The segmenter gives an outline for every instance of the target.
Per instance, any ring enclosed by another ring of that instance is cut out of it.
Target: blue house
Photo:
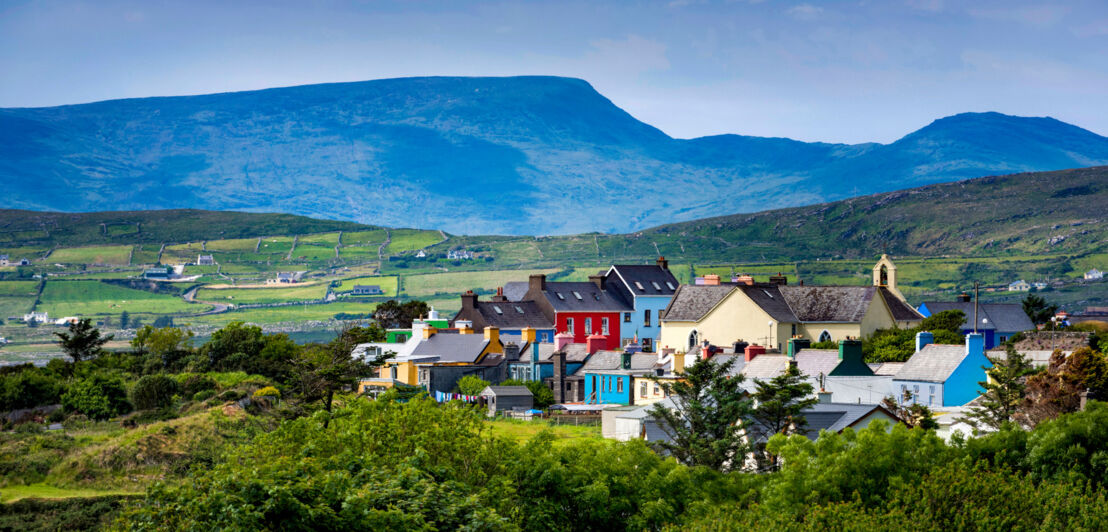
[[[633,385],[635,377],[640,377],[657,373],[658,368],[658,358],[657,354],[638,353],[634,354],[627,352],[601,350],[592,355],[579,372],[584,378],[584,402],[591,404],[611,404],[630,405],[634,403],[634,394]]]
[[[984,391],[979,383],[987,380],[987,369],[993,366],[984,353],[984,336],[979,333],[966,335],[965,345],[938,345],[933,343],[933,335],[929,332],[919,332],[916,338],[916,351],[892,379],[892,394],[901,402],[915,403],[931,407],[948,407],[963,406],[981,395]]]
[[[527,381],[554,378],[554,353],[559,350],[566,354],[566,375],[573,375],[584,365],[589,356],[586,348],[586,344],[570,343],[560,346],[556,344],[546,342],[542,343],[537,342],[522,345],[518,360],[508,360],[508,378]]]
[[[983,334],[986,350],[1004,343],[1015,334],[1036,329],[1020,304],[978,303],[976,332]],[[954,302],[923,302],[918,309],[923,316],[929,317],[939,312],[950,310],[960,310],[967,316],[961,327],[962,334],[969,334],[975,332],[974,321],[974,305],[968,294],[961,294]]]
[[[636,336],[640,339],[643,352],[654,352],[661,329],[660,316],[668,305],[679,285],[678,281],[668,268],[668,261],[663,257],[659,257],[654,265],[612,265],[605,274],[605,285],[617,293],[632,306],[632,311],[623,313],[620,331],[622,335],[620,346],[626,345]]]

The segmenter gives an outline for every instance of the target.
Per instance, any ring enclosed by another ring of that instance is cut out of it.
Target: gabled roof
[[[487,386],[481,393],[481,395],[504,396],[532,396],[532,394],[526,386]]]
[[[734,286],[724,285],[680,285],[678,289],[662,314],[661,319],[669,321],[698,321],[736,288]]]
[[[429,338],[421,341],[412,352],[412,357],[422,357],[431,356],[438,357],[438,362],[450,362],[473,363],[477,360],[488,345],[489,341],[479,334],[448,334],[436,333]]]
[[[742,354],[718,354],[713,356],[709,360],[710,362],[718,365],[733,359],[734,361],[728,374],[730,376],[741,375],[746,365],[745,356]]]
[[[788,357],[784,355],[768,355],[764,354],[756,356],[753,360],[746,362],[741,372],[747,380],[752,385],[752,381],[756,379],[766,381],[784,373],[788,367],[789,361]]]
[[[817,438],[821,429],[830,432],[840,432],[875,412],[881,412],[895,419],[895,415],[879,405],[873,405],[846,403],[818,403],[801,412],[807,421],[806,436],[813,440]]]
[[[861,322],[878,288],[871,286],[864,287],[852,286],[780,286],[779,290],[784,297],[793,313],[800,322]]]
[[[903,367],[905,363],[903,362],[884,362],[886,363],[869,364],[875,375],[884,376],[895,376]]]
[[[945,382],[967,356],[966,345],[952,345],[928,344],[921,350],[912,355],[909,359],[895,376],[894,380],[934,382],[940,383]]]
[[[525,281],[521,282],[507,282],[503,287],[503,296],[509,301],[521,301],[526,294],[529,288],[529,283]]]
[[[634,310],[631,306],[612,290],[601,290],[594,282],[547,282],[543,294],[556,312],[579,312],[583,311],[606,312],[621,312]]]
[[[782,293],[780,285],[762,283],[751,285],[741,284],[737,285],[740,290],[772,318],[777,321],[789,323],[799,321],[793,310]]]
[[[542,343],[532,344],[528,342],[523,344],[521,347],[519,362],[524,363],[529,363],[533,352],[533,345],[538,345],[539,353],[537,363],[551,362],[555,348],[554,344],[548,343]]]
[[[581,369],[581,373],[604,372],[628,372],[637,373],[654,369],[657,365],[658,355],[650,353],[636,353],[631,355],[631,367],[628,371],[622,368],[622,351],[606,350],[599,350],[591,356]]]
[[[802,349],[796,354],[797,366],[801,373],[812,379],[818,379],[821,374],[826,377],[840,364],[837,350],[809,349]]]
[[[476,301],[475,306],[476,310],[480,313],[487,326],[497,327],[503,329],[514,329],[528,327],[539,329],[550,329],[554,326],[546,317],[536,303],[531,301],[510,301],[506,302],[484,301]]]
[[[1017,332],[1035,329],[1033,324],[1022,308],[1021,304],[980,303],[977,308],[979,320],[988,320],[978,323],[977,330],[996,330],[1006,332]],[[949,310],[960,310],[967,316],[962,325],[963,329],[973,329],[974,302],[955,301],[939,302],[923,302],[931,314]]]
[[[915,321],[922,320],[923,316],[914,308],[895,295],[887,287],[880,287],[880,291],[893,316],[896,321]]]
[[[623,282],[628,291],[636,296],[670,296],[674,294],[679,284],[677,280],[670,271],[655,264],[649,265],[614,265],[610,268],[609,273],[614,272]],[[609,283],[613,279],[609,277]]]

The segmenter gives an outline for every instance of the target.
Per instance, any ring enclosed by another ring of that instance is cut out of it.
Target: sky
[[[269,0],[265,1],[49,1],[0,0],[0,107],[40,107],[120,98],[210,93],[318,83],[429,75],[554,75],[580,77],[633,116],[679,139],[728,133],[832,142],[890,142],[943,116],[972,111],[994,111],[1023,116],[1050,116],[1108,136],[1108,1],[1066,2],[903,0],[826,1],[728,0],[502,2]]]

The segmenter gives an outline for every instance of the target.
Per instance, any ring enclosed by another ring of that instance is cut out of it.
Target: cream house
[[[873,269],[872,286],[788,286],[786,279],[778,277],[771,283],[755,283],[749,278],[739,278],[738,282],[681,286],[662,315],[660,346],[685,351],[705,341],[718,345],[728,345],[740,340],[782,350],[789,338],[799,336],[815,342],[867,337],[877,329],[914,326],[924,318],[905,301],[896,287],[896,267],[885,255]]]

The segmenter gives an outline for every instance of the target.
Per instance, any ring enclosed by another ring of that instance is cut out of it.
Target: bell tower
[[[890,260],[886,254],[883,254],[873,268],[873,286],[882,287],[886,288],[897,297],[903,300],[904,298],[897,288],[897,268],[894,263]]]

